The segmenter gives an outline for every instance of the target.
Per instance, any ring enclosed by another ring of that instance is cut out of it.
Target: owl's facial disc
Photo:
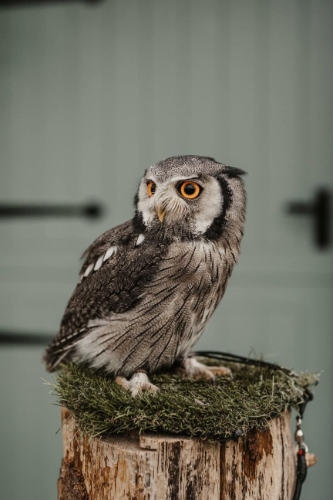
[[[217,179],[212,176],[205,175],[185,176],[176,176],[170,179],[162,181],[156,177],[148,173],[147,177],[144,177],[139,188],[137,209],[142,215],[143,221],[148,227],[153,224],[162,224],[168,226],[176,226],[180,227],[184,224],[184,230],[189,230],[195,234],[200,234],[204,233],[216,217],[221,213],[223,198],[220,185]]]

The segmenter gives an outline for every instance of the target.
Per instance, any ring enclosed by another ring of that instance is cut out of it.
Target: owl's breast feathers
[[[55,370],[60,362],[72,360],[87,363],[96,368],[102,367],[113,374],[129,375],[139,368],[152,372],[164,366],[170,366],[179,358],[185,357],[202,332],[204,327],[223,295],[234,264],[239,253],[223,239],[211,242],[204,238],[186,241],[175,241],[160,231],[149,231],[131,220],[101,235],[84,254],[85,260],[80,273],[80,280],[68,304],[59,333],[46,352],[45,359],[49,370]]]

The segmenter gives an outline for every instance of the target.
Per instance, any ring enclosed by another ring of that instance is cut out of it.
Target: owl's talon
[[[142,392],[149,392],[155,394],[159,392],[159,388],[150,382],[148,377],[146,373],[140,371],[133,374],[130,380],[120,376],[116,377],[115,382],[126,390],[130,392],[133,397],[139,396]]]
[[[124,377],[121,376],[117,376],[115,379],[115,383],[122,387],[126,390],[130,390],[130,384],[128,380]]]
[[[233,378],[233,374],[231,370],[229,368],[221,366],[213,366],[211,367],[205,367],[207,368],[215,375],[227,376],[232,379]]]
[[[228,376],[232,379],[232,373],[230,369],[225,367],[213,367],[207,366],[197,361],[196,358],[190,357],[184,361],[183,367],[185,374],[187,377],[195,379],[198,378],[203,378],[207,379],[210,383],[215,384],[215,376],[218,375]]]

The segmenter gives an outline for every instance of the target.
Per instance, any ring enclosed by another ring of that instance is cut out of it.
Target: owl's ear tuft
[[[223,173],[227,174],[230,177],[236,177],[244,175],[248,174],[247,173],[247,172],[241,169],[229,166],[225,166],[224,170],[223,168]]]

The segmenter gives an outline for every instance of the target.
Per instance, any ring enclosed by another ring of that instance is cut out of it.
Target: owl
[[[227,368],[212,369],[197,361],[190,353],[224,294],[230,275],[239,255],[245,217],[246,195],[242,178],[244,171],[224,165],[209,157],[195,156],[175,156],[158,162],[145,171],[134,200],[135,212],[132,219],[106,232],[96,239],[83,255],[84,261],[77,286],[67,306],[58,334],[46,351],[44,359],[48,370],[53,371],[68,361],[86,364],[94,369],[102,369],[115,378],[116,382],[136,396],[142,391],[157,392],[157,388],[149,381],[149,375],[164,369],[180,369],[185,376],[214,378],[217,373],[227,373]]]

